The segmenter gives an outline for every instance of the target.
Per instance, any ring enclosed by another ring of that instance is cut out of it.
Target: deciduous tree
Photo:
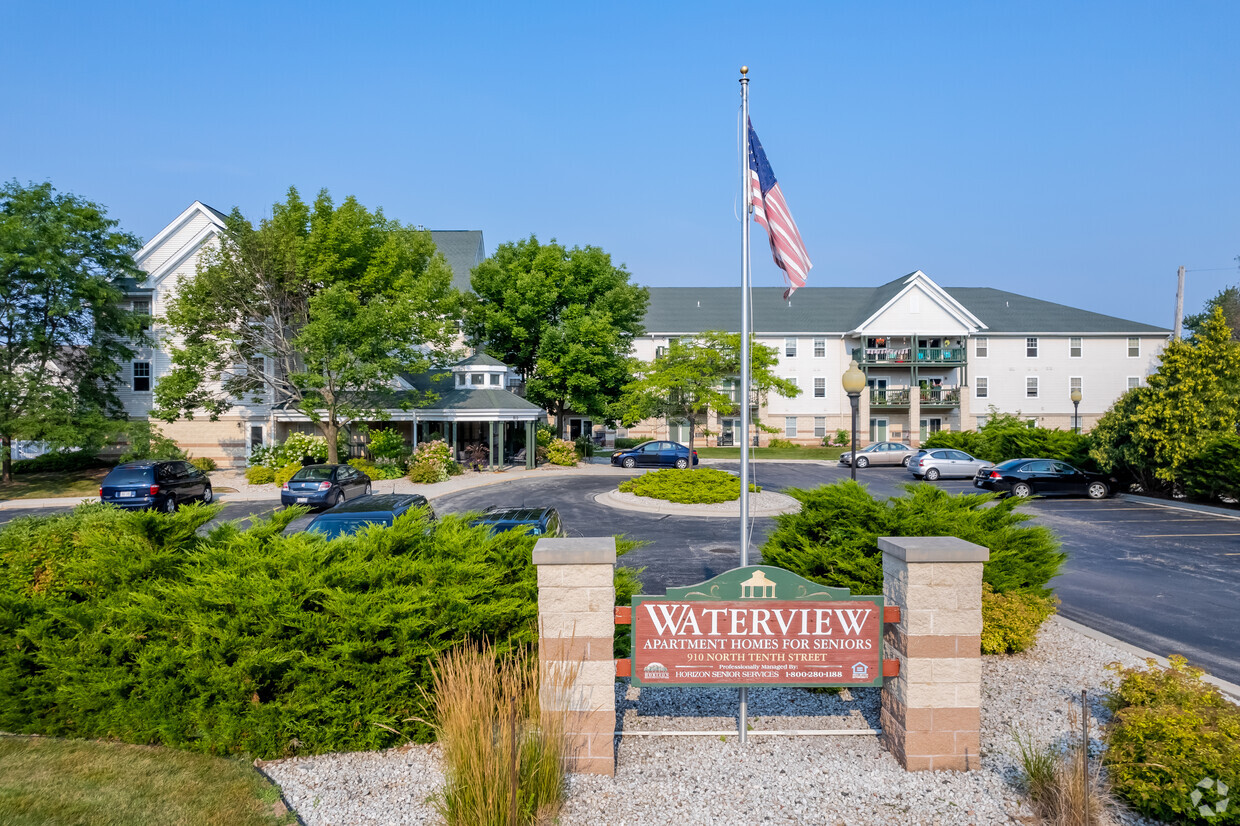
[[[526,397],[554,413],[560,436],[564,433],[565,413],[571,410],[605,420],[631,378],[629,356],[633,340],[644,331],[642,324],[649,298],[648,289],[632,284],[629,273],[600,248],[590,246],[567,249],[554,241],[541,245],[533,235],[527,240],[502,244],[492,256],[474,268],[466,328],[470,340],[518,371],[526,383]]]
[[[637,367],[638,378],[629,385],[620,404],[620,418],[627,426],[651,417],[687,420],[690,424],[689,448],[693,447],[695,424],[709,410],[725,413],[737,409],[741,401],[725,383],[738,377],[741,371],[741,334],[718,331],[707,331],[694,338],[683,338],[670,344],[653,362]],[[761,403],[772,392],[793,399],[801,392],[797,385],[775,375],[771,369],[779,362],[776,348],[751,341],[751,392],[756,392]],[[756,424],[770,433],[773,429],[764,427],[755,419]]]
[[[107,217],[104,207],[70,194],[57,193],[50,183],[23,186],[14,181],[0,187],[0,437],[3,481],[11,481],[11,446],[14,439],[41,440],[64,446],[99,446],[123,412],[116,392],[120,381],[120,365],[134,357],[134,346],[144,343],[143,319],[126,308],[122,280],[143,278],[131,255],[141,246],[136,236],[116,230],[118,222]]]
[[[1231,285],[1206,302],[1202,312],[1185,317],[1183,324],[1186,332],[1190,337],[1198,334],[1213,313],[1215,309],[1221,309],[1224,319],[1231,332],[1232,339],[1240,342],[1240,288]]]
[[[272,217],[254,226],[234,209],[216,248],[205,253],[196,276],[181,283],[166,312],[167,327],[179,338],[172,348],[173,370],[156,385],[157,415],[169,421],[203,411],[214,419],[237,402],[266,391],[275,404],[302,412],[314,422],[327,441],[330,462],[337,462],[337,435],[347,422],[381,417],[396,404],[394,382],[399,373],[424,371],[449,354],[457,331],[459,296],[451,287],[451,271],[426,232],[386,218],[380,210],[370,212],[350,196],[337,207],[324,189],[311,207],[291,188],[285,202],[274,204]]]

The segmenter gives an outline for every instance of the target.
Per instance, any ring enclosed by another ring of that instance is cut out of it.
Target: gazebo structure
[[[546,418],[545,410],[507,389],[511,372],[507,365],[484,353],[479,352],[450,367],[447,372],[432,373],[409,379],[411,386],[434,393],[438,397],[418,407],[412,433],[413,447],[429,438],[440,437],[450,445],[458,461],[466,461],[469,453],[476,453],[476,446],[485,446],[488,468],[506,465],[506,458],[517,453],[515,447],[519,441],[525,445],[525,466],[532,469],[535,465],[535,423]]]

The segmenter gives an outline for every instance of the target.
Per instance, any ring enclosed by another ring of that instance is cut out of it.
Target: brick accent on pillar
[[[539,538],[532,554],[537,569],[540,640],[539,655],[544,687],[540,698],[544,711],[563,714],[572,749],[570,772],[613,775],[615,763],[614,741],[615,723],[615,668],[613,652],[615,537],[588,537],[584,538]],[[548,688],[557,681],[546,677],[557,673],[570,675],[570,683],[561,690]]]
[[[952,537],[878,538],[883,555],[884,597],[887,603],[901,607],[901,622],[884,626],[884,657],[900,659],[899,676],[886,679],[882,688],[880,716],[884,743],[906,770],[975,770],[980,768],[980,657],[982,569],[990,554],[987,548]]]

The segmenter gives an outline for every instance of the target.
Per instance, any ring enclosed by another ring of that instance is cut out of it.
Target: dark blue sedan
[[[492,507],[485,510],[480,517],[473,519],[470,524],[476,526],[482,525],[487,526],[492,534],[527,528],[532,536],[544,536],[561,537],[566,535],[560,516],[555,508],[506,507]]]
[[[435,515],[426,497],[419,494],[381,494],[361,497],[331,509],[319,515],[306,527],[306,531],[321,534],[330,539],[359,532],[369,525],[392,526],[399,517],[412,510],[425,507],[428,521],[435,521]]]
[[[370,494],[372,490],[371,481],[367,475],[348,465],[334,465],[323,464],[304,467],[296,472],[281,488],[281,502],[283,506],[300,505],[321,508],[332,507],[346,500]]]
[[[671,467],[683,469],[698,464],[698,456],[696,450],[692,451],[686,446],[677,442],[667,441],[649,441],[632,448],[613,452],[610,464],[626,468],[645,467]]]

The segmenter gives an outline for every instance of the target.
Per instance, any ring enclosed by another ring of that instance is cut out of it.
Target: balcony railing
[[[910,403],[910,390],[906,388],[900,389],[879,389],[871,388],[870,393],[870,403],[872,407],[908,407]]]
[[[859,365],[880,365],[922,363],[961,363],[965,361],[965,351],[963,347],[936,348],[888,347],[854,348],[852,355]]]
[[[924,406],[958,406],[960,402],[960,391],[958,387],[933,386],[920,388],[920,403]]]

